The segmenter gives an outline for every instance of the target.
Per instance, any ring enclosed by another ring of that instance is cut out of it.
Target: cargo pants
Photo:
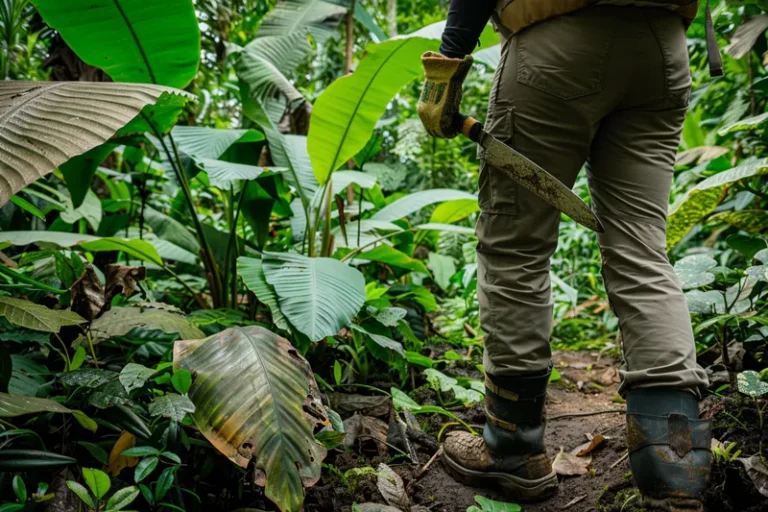
[[[635,387],[675,387],[699,394],[707,384],[706,373],[697,365],[694,341],[686,300],[665,251],[666,219],[675,157],[690,96],[691,82],[684,24],[680,17],[663,9],[635,7],[596,6],[541,22],[509,37],[502,36],[502,57],[494,79],[486,125],[489,133],[508,144],[571,187],[585,163],[593,208],[606,230],[597,236],[602,254],[603,274],[610,304],[617,315],[623,340],[622,394]],[[553,303],[550,280],[550,259],[557,247],[560,212],[511,181],[503,172],[482,163],[479,180],[480,215],[477,227],[478,289],[481,325],[485,333],[484,367],[490,375],[511,376],[546,370],[550,362]]]

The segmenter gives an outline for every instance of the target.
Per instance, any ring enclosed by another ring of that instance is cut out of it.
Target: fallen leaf
[[[768,497],[768,470],[758,454],[757,454],[747,458],[739,458],[738,460],[743,464],[748,475],[754,484],[757,491],[763,496]]]
[[[345,437],[343,443],[347,447],[352,448],[358,439],[362,444],[367,441],[375,443],[377,454],[384,456],[388,455],[387,436],[388,438],[388,425],[377,418],[356,414],[344,421]]]
[[[138,287],[138,283],[146,278],[146,267],[136,267],[112,264],[107,266],[105,294],[107,306],[109,306],[113,297],[121,293],[125,298],[129,298],[135,292]]]
[[[337,393],[328,393],[327,396],[332,408],[338,412],[343,417],[348,417],[356,413],[366,416],[370,416],[382,418],[389,418],[391,406],[391,399],[387,396],[369,396],[353,394]]]
[[[124,430],[121,435],[111,450],[109,458],[109,462],[105,469],[111,475],[115,477],[126,467],[135,467],[138,463],[138,458],[132,457],[122,456],[121,453],[135,446],[136,442],[136,437]]]
[[[402,512],[400,509],[386,505],[375,503],[364,503],[352,505],[352,512]]]
[[[409,509],[410,501],[406,493],[404,484],[400,476],[391,469],[388,465],[381,463],[377,468],[378,475],[377,484],[377,488],[384,498],[386,502],[390,505],[405,509]]]
[[[599,434],[595,436],[590,440],[591,441],[577,447],[574,451],[577,457],[582,457],[589,454],[594,450],[601,446],[606,440],[605,436]]]
[[[620,379],[619,372],[617,368],[611,367],[606,370],[600,377],[598,381],[601,385],[608,386],[615,383],[619,383]]]
[[[591,454],[584,457],[579,457],[571,453],[565,452],[562,446],[559,453],[556,457],[553,463],[553,468],[557,474],[565,476],[573,476],[588,474],[588,467],[592,460]]]
[[[88,321],[92,320],[98,316],[104,308],[105,302],[104,290],[96,273],[92,265],[88,265],[79,279],[73,283],[70,288],[71,296],[71,310],[77,313]]]

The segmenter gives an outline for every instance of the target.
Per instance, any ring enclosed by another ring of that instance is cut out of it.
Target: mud
[[[617,395],[618,384],[612,378],[618,361],[598,354],[561,352],[553,357],[562,379],[552,384],[548,392],[546,442],[550,458],[554,459],[561,447],[570,450],[586,442],[588,434],[602,434],[608,439],[593,455],[590,474],[574,477],[561,477],[558,495],[542,504],[521,504],[523,512],[642,512],[639,494],[634,487],[626,454],[625,432],[625,415],[615,413],[578,416],[583,413],[624,409],[625,405]],[[378,456],[371,450],[346,453],[335,451],[327,459],[321,483],[307,493],[306,511],[350,511],[353,503],[384,502],[376,487],[376,476],[371,474],[355,476],[353,482],[344,482],[342,474],[352,468],[375,467],[380,462],[387,462],[402,478],[411,500],[412,508],[437,512],[464,512],[475,503],[474,496],[482,496],[502,501],[511,501],[493,489],[482,489],[467,487],[453,480],[438,460],[419,478],[415,478],[420,469],[433,454],[422,447],[418,454],[419,464],[415,465]],[[768,512],[768,499],[757,493],[739,462],[727,463],[720,461],[713,466],[713,474],[705,505],[705,512]],[[714,417],[715,437],[727,444],[735,440],[748,456],[758,451],[761,436],[768,447],[768,432],[760,432],[758,428],[746,429],[741,425],[756,425],[752,402],[734,397],[708,398],[703,404],[703,412]],[[433,435],[437,434],[447,420],[443,417],[435,415],[418,417],[423,430]],[[457,413],[466,422],[479,426],[483,418],[481,405]],[[434,395],[423,386],[411,395],[422,403],[434,403]]]

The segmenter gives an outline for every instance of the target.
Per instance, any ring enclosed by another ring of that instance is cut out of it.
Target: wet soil
[[[559,494],[542,504],[522,504],[522,512],[641,512],[638,493],[633,486],[624,437],[625,417],[620,413],[591,414],[600,411],[624,410],[625,405],[618,395],[617,360],[595,353],[558,352],[553,358],[562,378],[548,389],[546,442],[550,458],[554,459],[561,447],[567,451],[585,443],[588,435],[602,434],[608,439],[593,455],[589,473],[583,476],[560,477]],[[452,479],[438,459],[422,474],[418,473],[435,452],[421,445],[417,454],[419,465],[378,455],[375,447],[366,451],[359,447],[347,452],[336,450],[329,455],[321,482],[307,493],[306,511],[350,511],[353,503],[386,503],[376,487],[376,475],[347,473],[352,468],[375,467],[381,462],[388,463],[402,478],[407,489],[412,511],[464,512],[475,503],[475,495],[502,501],[509,501],[495,490],[466,487]],[[714,464],[712,481],[706,498],[705,512],[768,512],[768,499],[758,494],[739,462],[727,463],[721,461]],[[758,425],[751,416],[750,402],[734,397],[712,397],[703,402],[703,411],[715,419],[714,436],[725,443],[737,442],[745,455],[757,453],[761,436],[768,447],[768,433],[741,425]],[[422,416],[417,417],[425,432],[436,436],[447,420],[443,416]],[[464,421],[477,426],[483,421],[482,408],[478,406],[458,414]],[[410,394],[422,404],[435,400],[425,388]],[[471,370],[463,367],[457,374],[474,377]]]

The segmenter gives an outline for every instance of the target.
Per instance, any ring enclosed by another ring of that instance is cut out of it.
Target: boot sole
[[[491,472],[484,472],[468,469],[460,465],[448,456],[443,454],[442,460],[447,470],[458,481],[471,487],[500,489],[508,498],[523,502],[539,502],[551,498],[557,493],[559,482],[555,472],[538,479],[528,480],[507,473]]]

